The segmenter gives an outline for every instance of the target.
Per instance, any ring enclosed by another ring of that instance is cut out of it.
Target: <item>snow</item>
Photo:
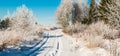
[[[13,48],[14,49],[10,49],[0,52],[0,56],[4,56],[2,55],[7,56],[110,56],[108,51],[106,49],[98,47],[92,48],[90,48],[86,47],[87,43],[87,42],[82,39],[80,39],[67,35],[61,32],[63,31],[59,29],[56,30],[48,30],[44,32],[43,38],[42,40],[36,41],[37,42],[31,45],[32,46],[27,45],[22,47],[22,50],[18,50]],[[105,45],[107,49],[106,43],[107,45],[109,42],[108,40],[105,40],[104,47]]]
[[[90,48],[86,47],[87,43],[88,42],[83,41],[85,40],[80,39],[70,36],[69,36],[65,34],[64,35],[64,36],[60,38],[60,46],[58,54],[60,54],[57,56],[110,56],[109,52],[106,50],[102,48],[97,47],[93,48]],[[107,42],[107,41],[106,40],[106,42]]]
[[[97,48],[91,49],[85,47],[80,49],[79,50],[79,56],[109,56],[109,54],[106,50],[101,48]]]
[[[60,47],[61,45],[59,52],[61,53],[57,56],[76,56],[76,52],[73,52],[72,50],[72,46],[71,45],[73,44],[73,40],[72,42],[71,37],[70,39],[68,35],[67,37],[63,37],[61,38]]]

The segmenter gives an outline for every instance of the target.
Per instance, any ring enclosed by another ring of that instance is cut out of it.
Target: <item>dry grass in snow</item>
[[[0,40],[1,38],[0,43],[0,50],[7,48],[9,46],[20,46],[20,43],[23,42],[27,41],[40,40],[42,36],[41,32],[43,31],[43,28],[39,27],[36,27],[36,29],[28,32],[29,31],[19,30],[20,31],[16,30],[8,30],[0,31],[0,36],[1,34]]]
[[[110,25],[107,25],[102,22],[96,22],[98,23],[94,23],[86,27],[87,28],[82,31],[73,35],[73,37],[76,37],[76,41],[74,42],[73,47],[74,48],[77,50],[80,50],[77,52],[79,52],[81,56],[91,56],[89,55],[94,56],[119,56],[120,54],[120,50],[119,52],[120,48],[120,43],[119,45],[120,41],[120,38],[119,40],[120,36],[119,30],[113,29],[108,26]],[[104,51],[106,53],[103,53]],[[77,27],[80,28],[82,27]],[[101,51],[102,53],[100,53]]]

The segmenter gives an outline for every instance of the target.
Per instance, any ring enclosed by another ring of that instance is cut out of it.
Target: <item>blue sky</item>
[[[38,22],[43,25],[55,25],[55,13],[59,5],[61,0],[0,0],[0,18],[4,18],[3,17],[5,14],[6,16],[8,9],[11,14],[15,11],[17,7],[22,6],[20,5],[25,4],[28,8],[32,10],[37,19],[35,20]]]

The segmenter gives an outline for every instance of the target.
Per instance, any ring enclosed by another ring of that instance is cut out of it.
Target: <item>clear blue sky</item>
[[[55,25],[55,15],[56,9],[57,9],[59,5],[61,0],[0,0],[0,18],[3,18],[4,15],[6,15],[8,10],[11,12],[9,13],[13,13],[15,11],[17,7],[22,6],[20,5],[25,4],[29,9],[33,10],[33,12],[37,18],[36,20],[41,24],[46,25],[52,24]]]

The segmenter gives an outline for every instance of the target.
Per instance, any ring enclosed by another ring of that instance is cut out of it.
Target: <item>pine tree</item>
[[[108,17],[107,19],[106,14],[111,13],[109,12],[110,10],[108,6],[111,4],[112,4],[112,0],[101,0],[100,4],[98,9],[99,9],[100,16],[99,14],[100,21],[101,20],[102,20],[106,23],[108,23]]]
[[[5,27],[7,28],[11,26],[11,23],[10,18],[5,18]]]
[[[89,13],[88,24],[92,24],[90,23],[98,21],[98,17],[97,16],[98,12],[97,5],[95,1],[96,0],[91,0],[90,4]]]
[[[2,29],[6,29],[6,24],[5,20],[2,20],[1,23]]]
[[[1,18],[0,20],[0,29],[2,29]]]
[[[99,9],[101,15],[100,15],[103,21],[104,19],[105,23],[112,25],[110,26],[117,29],[120,29],[120,0],[104,0],[106,1],[102,0],[101,0],[100,4]]]
[[[85,24],[89,23],[88,22],[89,9],[89,5],[87,4],[87,0],[77,0],[77,1],[79,8],[79,12],[80,10],[79,14],[80,20],[79,18],[80,22],[80,23]]]
[[[6,28],[10,27],[11,23],[9,22],[11,22],[9,18],[5,18],[4,20],[0,21],[0,29],[8,29]]]
[[[81,22],[82,21],[81,17],[82,11],[81,13],[82,10],[80,8],[78,3],[76,2],[73,3],[73,6],[72,17],[73,15],[72,19],[72,23],[75,24],[77,22]]]

